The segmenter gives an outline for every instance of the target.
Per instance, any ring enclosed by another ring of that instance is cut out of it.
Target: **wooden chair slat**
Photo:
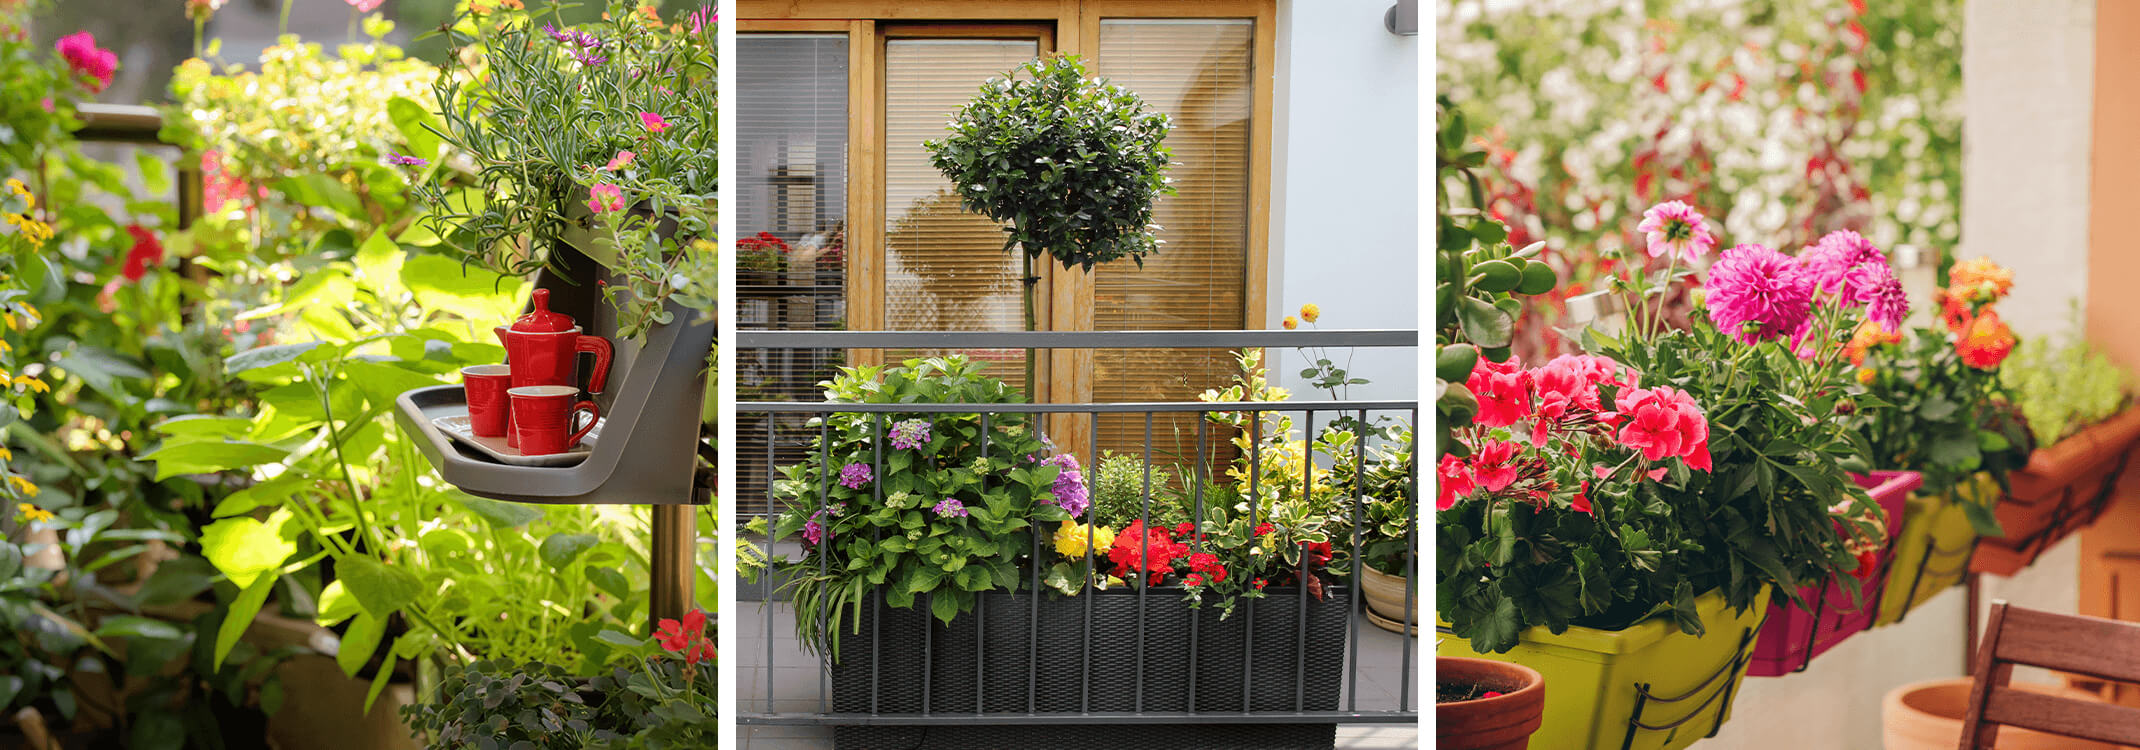
[[[2140,625],[2077,615],[2062,615],[2012,607],[2007,613],[2006,630],[1997,641],[1995,656],[2000,660],[2123,682],[2140,682]]]
[[[2004,687],[1993,688],[1983,721],[2074,737],[2125,745],[2140,745],[2140,709],[2105,703],[2087,702]]]

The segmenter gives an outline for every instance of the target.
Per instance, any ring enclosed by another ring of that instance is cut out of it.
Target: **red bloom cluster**
[[[695,609],[683,616],[682,621],[664,618],[660,621],[656,636],[662,648],[667,652],[683,654],[688,664],[695,665],[703,661],[712,661],[715,656],[715,644],[705,633],[707,617],[703,611]]]
[[[2010,327],[2004,323],[1992,306],[2012,289],[2012,271],[1982,258],[1955,263],[1949,273],[1949,286],[1937,291],[1944,321],[1955,336],[1956,352],[1967,366],[1988,370],[1997,368],[2015,347],[2016,339]]]
[[[757,235],[741,239],[737,243],[739,251],[748,252],[773,252],[786,253],[790,251],[790,246],[775,235],[761,231]]]
[[[1149,573],[1148,584],[1155,585],[1171,570],[1173,561],[1190,553],[1188,545],[1177,542],[1165,528],[1147,528],[1141,519],[1133,522],[1118,534],[1108,553],[1109,560],[1115,563],[1114,575],[1126,580],[1140,573]]]
[[[153,232],[138,225],[128,225],[125,230],[134,238],[134,243],[126,255],[122,265],[121,275],[129,282],[137,282],[146,275],[147,270],[150,266],[160,264],[164,258],[165,250]]]
[[[1227,577],[1227,570],[1220,564],[1216,555],[1211,553],[1196,553],[1188,556],[1190,569],[1196,573],[1208,574],[1212,583],[1224,582]]]
[[[1690,395],[1671,386],[1661,386],[1655,389],[1627,389],[1619,394],[1616,402],[1623,425],[1618,436],[1620,443],[1640,450],[1647,461],[1658,461],[1667,458],[1682,458],[1690,468],[1707,470],[1711,468],[1706,417]]]

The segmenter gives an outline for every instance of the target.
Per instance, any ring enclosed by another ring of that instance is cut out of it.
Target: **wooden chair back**
[[[1963,750],[1993,750],[1998,726],[2011,726],[2060,735],[2125,745],[2140,745],[2140,709],[2015,690],[2008,686],[2014,665],[2020,664],[2115,681],[2140,683],[2140,624],[2079,615],[2059,614],[2011,606],[2003,601],[1994,601],[1979,647],[1971,692],[1959,748]]]

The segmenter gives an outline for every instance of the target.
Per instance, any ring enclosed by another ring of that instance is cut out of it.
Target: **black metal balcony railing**
[[[949,732],[1044,728],[1049,744],[1059,744],[1064,732],[1098,731],[1109,745],[1202,743],[1218,725],[1253,725],[1261,747],[1289,729],[1359,723],[1413,723],[1419,715],[1412,687],[1417,639],[1364,629],[1358,572],[1331,584],[1311,603],[1308,587],[1242,600],[1227,623],[1210,610],[1182,610],[1179,591],[1088,587],[1074,598],[1042,592],[1043,543],[1036,518],[1019,592],[990,591],[948,627],[930,618],[926,601],[909,610],[892,610],[871,596],[842,645],[839,662],[800,649],[782,629],[778,576],[768,573],[743,598],[761,598],[761,613],[739,617],[748,623],[740,665],[739,722],[748,725],[840,726],[840,746],[914,746],[916,734],[894,741],[880,732],[923,731],[935,748]],[[1195,415],[1199,426],[1180,492],[1200,546],[1214,434],[1208,413],[1246,414],[1248,496],[1258,498],[1264,460],[1262,416],[1291,415],[1311,446],[1319,428],[1341,419],[1363,424],[1389,416],[1417,422],[1418,401],[1019,403],[1008,404],[740,402],[738,425],[762,424],[768,475],[777,467],[775,452],[826,451],[827,421],[799,422],[800,418],[865,413],[881,435],[897,415],[953,414],[979,417],[985,442],[990,421],[1009,414],[1060,425],[1090,420],[1087,478],[1096,478],[1101,415],[1145,415],[1143,521],[1153,519],[1151,424],[1158,415]],[[736,344],[743,350],[844,349],[910,350],[1357,347],[1417,347],[1416,330],[1369,331],[953,332],[741,331]],[[1370,445],[1362,438],[1353,447],[1353,486],[1337,486],[1340,513],[1350,513],[1349,539],[1337,538],[1357,571],[1363,556],[1362,487]],[[1407,514],[1415,517],[1419,478],[1415,448],[1405,470]],[[1417,569],[1417,523],[1407,524],[1405,567]],[[1010,746],[1020,735],[996,734],[966,740],[974,746]],[[1126,725],[1193,733],[1128,739]],[[1403,632],[1413,632],[1416,588],[1406,588]],[[763,489],[767,509],[780,510],[769,475]],[[776,435],[776,414],[790,417],[790,435]],[[1362,661],[1366,635],[1384,652]],[[1302,471],[1303,497],[1316,481],[1313,471]],[[871,476],[886,476],[880,449]],[[1330,745],[1327,735],[1296,746]],[[1305,554],[1296,575],[1309,573]]]

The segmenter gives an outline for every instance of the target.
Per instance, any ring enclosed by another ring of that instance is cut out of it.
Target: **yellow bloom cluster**
[[[39,488],[25,478],[18,475],[11,474],[6,477],[9,484],[19,495],[25,497],[33,497],[40,493]]]
[[[1055,550],[1066,558],[1083,559],[1088,548],[1088,536],[1090,539],[1090,548],[1097,557],[1103,557],[1112,546],[1116,532],[1107,526],[1099,526],[1095,531],[1090,527],[1065,520],[1058,531],[1052,536]]]
[[[52,513],[29,503],[18,503],[18,511],[24,521],[49,521],[55,517]]]
[[[20,234],[34,247],[41,247],[52,235],[52,229],[49,225],[34,218],[31,213],[36,204],[35,197],[19,179],[10,178],[6,183],[7,192],[20,198],[25,202],[21,213],[8,213],[0,214],[0,221],[17,228]]]

